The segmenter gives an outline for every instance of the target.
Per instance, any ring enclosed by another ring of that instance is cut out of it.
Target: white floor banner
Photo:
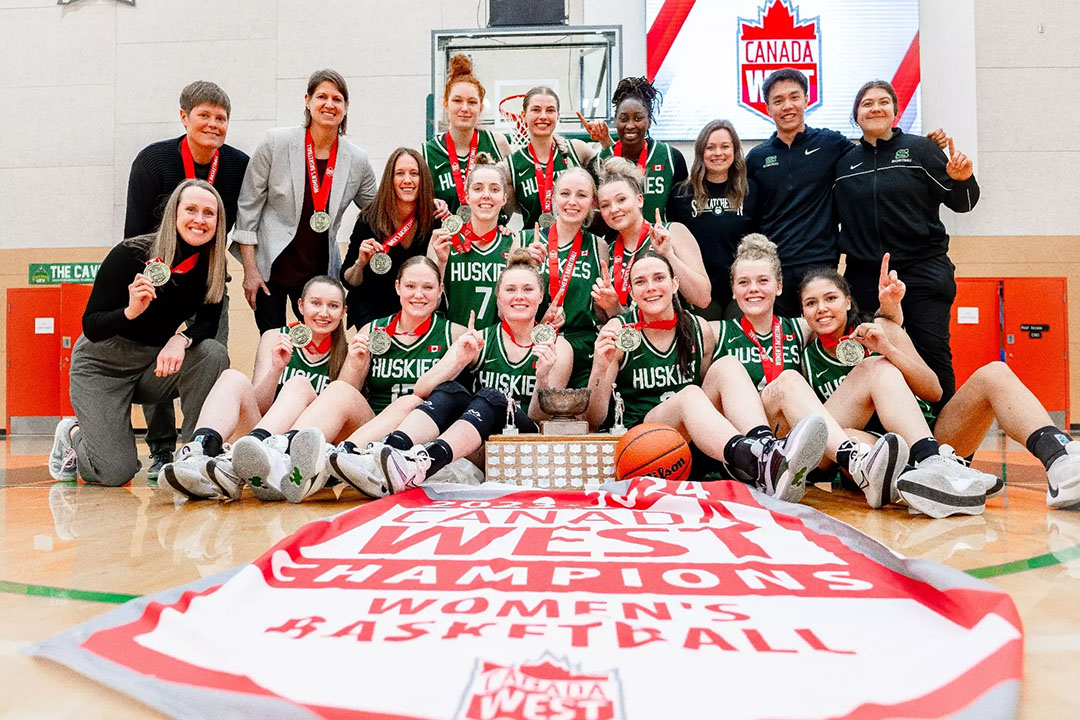
[[[304,527],[247,566],[151,597],[142,598],[34,647],[32,653],[54,659],[178,718],[441,718],[459,720],[581,720],[691,718],[1014,718],[1019,700],[1023,633],[1016,609],[1009,596],[983,582],[936,563],[898,558],[878,543],[813,509],[776,502],[737,483],[674,483],[640,478],[589,493],[533,491],[501,486],[457,490],[427,488],[370,503]]]

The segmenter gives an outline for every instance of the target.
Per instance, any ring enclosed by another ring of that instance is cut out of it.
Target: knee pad
[[[497,431],[506,420],[507,400],[503,394],[492,388],[482,388],[475,394],[462,415],[461,419],[473,425],[484,441]]]
[[[426,400],[422,401],[418,409],[428,415],[436,425],[441,433],[447,429],[465,410],[471,398],[471,394],[464,386],[454,381],[449,381],[441,384],[434,389]]]

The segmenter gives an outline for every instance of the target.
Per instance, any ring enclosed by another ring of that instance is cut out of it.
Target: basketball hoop
[[[505,98],[498,104],[498,111],[501,117],[512,126],[513,132],[512,131],[513,144],[519,147],[525,147],[528,143],[528,133],[526,124],[523,116],[520,112],[516,112],[510,108],[514,106],[514,101],[524,100],[525,94],[515,94]]]

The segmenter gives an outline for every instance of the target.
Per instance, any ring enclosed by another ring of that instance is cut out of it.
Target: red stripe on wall
[[[654,80],[671,47],[679,33],[696,0],[666,0],[661,8],[647,34],[647,76],[650,82]]]
[[[898,103],[897,124],[903,116],[920,82],[921,77],[919,32],[917,31],[891,82],[897,95]]]

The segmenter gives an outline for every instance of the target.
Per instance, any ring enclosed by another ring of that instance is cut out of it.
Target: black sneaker
[[[160,451],[150,455],[150,465],[147,471],[147,477],[148,481],[156,483],[161,473],[163,467],[173,461],[173,453],[170,451]]]

